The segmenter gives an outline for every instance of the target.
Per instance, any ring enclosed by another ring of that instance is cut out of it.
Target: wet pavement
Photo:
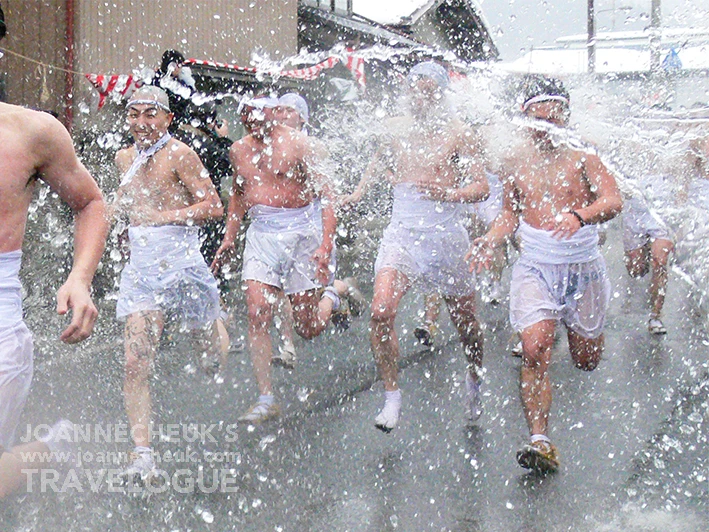
[[[154,448],[163,455],[170,450],[172,459],[160,465],[169,475],[205,479],[198,490],[173,485],[163,493],[113,493],[105,477],[92,488],[84,471],[60,493],[32,493],[6,501],[0,512],[1,530],[100,530],[395,531],[444,530],[459,531],[656,530],[701,531],[709,529],[709,474],[707,467],[709,424],[709,343],[704,324],[685,283],[671,274],[665,313],[668,335],[660,339],[647,334],[646,281],[631,280],[623,269],[618,229],[612,227],[605,250],[613,286],[613,297],[606,330],[606,355],[596,372],[585,373],[573,368],[563,338],[555,349],[552,377],[554,392],[550,436],[561,453],[562,469],[546,479],[530,475],[516,465],[515,452],[526,440],[526,428],[518,396],[519,359],[510,356],[506,305],[481,304],[480,317],[486,328],[484,401],[485,413],[476,427],[466,427],[462,402],[464,358],[446,315],[436,349],[426,350],[415,344],[411,335],[423,297],[415,292],[406,297],[398,323],[403,353],[401,381],[404,403],[400,425],[388,436],[374,429],[373,420],[383,400],[369,348],[366,321],[359,321],[343,334],[328,333],[312,342],[297,342],[299,362],[294,372],[275,368],[276,393],[283,409],[282,420],[254,428],[235,426],[236,418],[253,402],[257,393],[246,352],[233,355],[219,382],[198,374],[188,349],[164,344],[152,383],[157,423],[163,425],[163,436]],[[79,424],[113,425],[126,422],[122,404],[120,328],[106,312],[96,337],[80,348],[57,348],[44,331],[56,325],[48,310],[27,317],[37,336],[36,375],[23,426],[66,417]],[[118,467],[98,461],[100,453],[129,451],[130,444],[105,439],[81,444],[81,451],[93,453],[85,467],[95,475]],[[243,335],[243,308],[235,330]],[[204,431],[201,438],[185,428],[190,425]]]

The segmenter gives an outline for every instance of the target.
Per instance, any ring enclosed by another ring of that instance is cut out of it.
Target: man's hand
[[[232,260],[235,253],[235,245],[233,241],[230,242],[225,240],[221,244],[215,253],[215,256],[210,266],[210,268],[213,274],[218,274],[224,265]]]
[[[465,260],[470,263],[469,268],[470,272],[480,273],[484,269],[489,269],[492,267],[494,254],[494,248],[492,243],[484,236],[475,239],[469,251],[465,256]]]
[[[315,263],[316,269],[316,279],[324,286],[328,285],[331,275],[331,273],[329,269],[331,253],[324,246],[320,246],[312,255],[311,260]]]
[[[450,196],[451,188],[442,186],[436,183],[424,182],[420,183],[417,183],[417,187],[420,193],[432,200],[444,202],[446,201],[450,201]]]
[[[581,221],[574,215],[568,212],[559,214],[556,216],[554,222],[550,224],[547,230],[552,231],[552,236],[558,240],[567,239],[574,235],[581,227]]]
[[[90,294],[90,285],[84,281],[76,279],[70,275],[66,282],[57,292],[57,313],[64,316],[70,309],[72,313],[72,319],[70,325],[60,334],[60,338],[64,343],[72,344],[80,342],[86,339],[92,332],[98,314],[98,310],[93,303]]]

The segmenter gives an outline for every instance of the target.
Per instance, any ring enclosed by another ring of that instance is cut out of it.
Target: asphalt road
[[[194,361],[180,334],[162,348],[153,381],[156,422],[164,425],[156,451],[178,453],[162,465],[169,478],[203,475],[202,489],[220,481],[217,491],[170,486],[163,493],[113,493],[106,476],[91,487],[85,469],[96,475],[119,466],[97,461],[100,452],[128,452],[130,444],[104,437],[80,445],[81,451],[93,453],[74,484],[12,498],[0,506],[0,530],[80,530],[413,531],[434,530],[483,531],[703,531],[709,529],[709,381],[707,377],[709,342],[703,317],[684,282],[671,274],[666,307],[667,337],[653,339],[647,332],[646,281],[631,280],[623,270],[617,229],[612,229],[606,251],[614,292],[606,330],[606,356],[597,370],[586,374],[572,367],[563,337],[555,349],[552,376],[554,395],[550,436],[561,452],[561,472],[542,479],[519,469],[513,456],[528,437],[518,396],[519,359],[510,356],[506,306],[481,305],[479,315],[485,327],[484,415],[476,427],[465,426],[462,397],[464,357],[446,316],[436,349],[422,350],[411,335],[423,299],[418,293],[406,297],[398,323],[404,354],[401,380],[404,402],[400,426],[388,436],[374,429],[373,420],[382,402],[382,387],[371,359],[365,320],[356,323],[345,333],[328,333],[312,342],[298,342],[299,364],[295,371],[274,370],[283,419],[254,429],[232,425],[257,394],[246,352],[233,355],[220,380],[211,380],[194,371]],[[58,347],[50,333],[59,327],[48,308],[27,317],[36,335],[36,376],[22,427],[65,417],[81,425],[126,423],[121,394],[121,328],[106,314],[94,339],[79,348]],[[209,433],[200,439],[184,427],[190,424]],[[240,309],[236,335],[244,333],[243,313]]]

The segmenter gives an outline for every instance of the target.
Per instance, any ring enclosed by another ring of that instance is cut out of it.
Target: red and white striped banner
[[[361,88],[366,87],[365,67],[365,60],[353,54],[348,54],[344,60],[336,56],[332,56],[320,63],[309,67],[284,71],[277,74],[286,77],[304,80],[313,80],[320,76],[323,71],[330,69],[342,62],[350,72]],[[118,75],[84,74],[97,90],[99,94],[99,109],[103,107],[108,97],[114,97],[116,101],[127,98],[138,88],[143,85],[142,81],[131,75]],[[193,59],[188,59],[184,64],[207,66],[254,74],[258,73],[258,69],[251,67],[244,67],[232,64]]]
[[[135,90],[143,85],[142,81],[137,79],[131,75],[115,75],[85,74],[86,77],[98,91],[99,95],[98,109],[102,108],[106,101],[106,98],[110,96],[117,100],[128,98]]]

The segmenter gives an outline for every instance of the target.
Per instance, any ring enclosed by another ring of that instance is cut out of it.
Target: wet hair
[[[558,101],[564,104],[568,110],[570,99],[570,95],[560,79],[539,75],[529,75],[523,80],[520,92],[522,96],[522,109],[524,110],[533,103],[544,101]]]
[[[176,63],[177,65],[181,65],[185,62],[185,58],[183,54],[179,51],[170,49],[165,51],[162,56],[160,70],[164,74],[166,74],[171,63]]]

